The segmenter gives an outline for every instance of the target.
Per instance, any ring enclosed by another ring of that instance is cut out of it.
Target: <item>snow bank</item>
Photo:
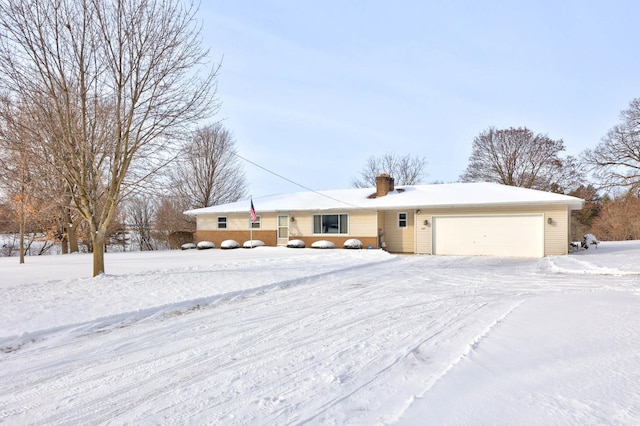
[[[639,417],[637,395],[625,393],[638,386],[630,382],[640,380],[640,372],[636,358],[627,353],[629,346],[625,340],[629,327],[640,327],[639,299],[620,292],[591,293],[549,295],[530,299],[516,308],[470,348],[464,357],[408,408],[400,419],[400,424],[419,424],[427,417],[432,424],[461,424],[473,419],[485,424],[522,424],[534,419],[536,424],[638,424]]]
[[[105,254],[108,274],[91,279],[91,255],[46,256],[28,259],[20,266],[15,258],[0,258],[2,308],[0,318],[0,422],[11,424],[74,424],[79,423],[156,424],[422,424],[426,419],[435,424],[526,424],[535,419],[544,424],[640,424],[640,368],[636,354],[640,353],[640,282],[635,275],[589,274],[590,269],[605,268],[627,273],[636,271],[640,242],[616,243],[602,242],[598,249],[544,259],[518,259],[430,256],[395,256],[381,250],[321,250],[266,247],[259,250],[177,251]],[[575,272],[558,274],[551,269],[556,265]]]

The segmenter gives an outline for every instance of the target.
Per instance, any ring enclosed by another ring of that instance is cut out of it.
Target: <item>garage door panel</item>
[[[434,254],[441,255],[477,255],[523,257],[542,257],[544,252],[544,226],[543,215],[539,214],[529,215],[489,215],[467,216],[450,216],[434,217],[432,231]]]

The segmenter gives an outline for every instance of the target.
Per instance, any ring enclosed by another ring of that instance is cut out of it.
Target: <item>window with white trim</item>
[[[408,217],[407,213],[403,213],[405,212],[401,213],[398,213],[398,227],[401,228],[406,228],[408,225]]]
[[[217,225],[218,229],[226,229],[227,227],[227,217],[223,216],[219,216],[218,218],[217,216]]]
[[[320,214],[316,215],[313,215],[313,234],[348,234],[348,214]]]
[[[256,218],[257,219],[253,222],[250,221],[250,228],[253,229],[260,229],[261,227],[261,216],[257,214]]]

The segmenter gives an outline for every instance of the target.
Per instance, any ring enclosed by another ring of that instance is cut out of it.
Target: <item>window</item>
[[[327,214],[325,215],[313,215],[313,221],[314,225],[313,232],[315,234],[348,234],[348,214]]]
[[[227,227],[227,218],[222,216],[221,216],[217,218],[217,225],[218,229],[226,229]]]
[[[253,229],[260,229],[261,227],[261,217],[259,214],[256,218],[255,222],[251,222],[250,220],[250,228]]]
[[[398,213],[398,227],[401,228],[405,228],[408,226],[407,213]]]

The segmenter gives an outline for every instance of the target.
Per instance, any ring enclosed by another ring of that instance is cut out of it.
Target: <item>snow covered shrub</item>
[[[213,242],[207,241],[202,241],[197,244],[197,249],[202,250],[207,249],[211,249],[215,247],[215,245]]]
[[[265,246],[265,244],[263,241],[259,240],[247,240],[249,241],[245,241],[243,245],[244,248],[252,248],[256,247]]]
[[[364,246],[363,245],[361,241],[357,239],[349,239],[344,242],[343,247],[346,249],[360,249]]]
[[[220,248],[223,249],[232,249],[239,248],[240,246],[238,242],[234,240],[226,240],[222,242]]]
[[[287,247],[294,248],[304,248],[305,246],[305,245],[304,241],[295,239],[297,240],[291,240],[287,243]]]
[[[182,245],[181,244],[181,249],[184,250],[195,249],[197,247],[196,244],[192,243],[186,243]]]
[[[315,241],[312,245],[311,247],[314,248],[327,249],[331,249],[335,248],[335,244],[332,242],[324,240],[319,240],[321,241]]]

